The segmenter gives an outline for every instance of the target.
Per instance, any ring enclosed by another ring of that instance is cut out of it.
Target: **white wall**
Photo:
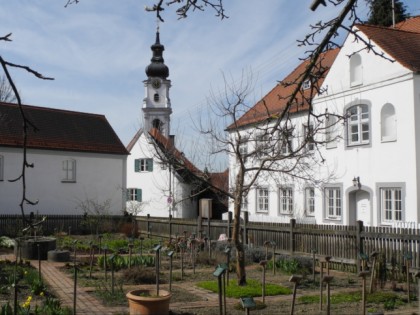
[[[82,210],[77,209],[81,202],[91,199],[100,204],[109,199],[111,203],[110,211],[114,214],[121,214],[125,204],[122,192],[125,188],[125,182],[126,156],[119,155],[43,150],[28,149],[27,161],[34,164],[34,168],[26,168],[26,194],[29,200],[40,200],[36,206],[25,205],[26,212],[38,212],[42,214],[83,214]],[[19,205],[22,197],[22,181],[12,183],[7,180],[19,177],[22,167],[22,149],[0,147],[0,153],[4,158],[4,180],[0,182],[0,213],[15,214],[20,213]],[[76,183],[63,182],[62,161],[70,158],[76,160]]]
[[[195,212],[197,205],[189,200],[183,200],[189,197],[191,189],[187,184],[183,183],[179,177],[169,173],[169,167],[161,165],[159,156],[155,153],[155,149],[153,145],[149,143],[147,139],[143,133],[133,147],[127,160],[127,188],[137,188],[142,189],[142,203],[139,207],[140,211],[139,215],[145,215],[150,214],[151,216],[164,217],[168,217],[170,212],[171,205],[168,203],[169,191],[170,186],[173,193],[174,206],[171,212],[173,217],[194,218],[198,215]],[[134,159],[153,158],[153,172],[134,172]]]

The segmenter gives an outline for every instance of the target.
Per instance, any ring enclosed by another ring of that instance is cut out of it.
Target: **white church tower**
[[[146,74],[148,79],[144,81],[145,91],[145,97],[143,103],[143,122],[144,130],[147,131],[154,127],[160,130],[161,134],[168,138],[170,134],[170,116],[172,112],[170,99],[169,96],[169,90],[171,86],[171,81],[166,78],[169,76],[169,69],[164,63],[163,54],[164,46],[160,44],[159,28],[156,33],[156,41],[151,47],[153,54],[151,62],[146,68]]]

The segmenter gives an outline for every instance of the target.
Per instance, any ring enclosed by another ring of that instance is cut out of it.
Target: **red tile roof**
[[[197,177],[204,179],[214,187],[221,191],[228,191],[228,169],[221,173],[207,173],[202,171],[198,168],[190,161],[185,157],[184,153],[178,150],[174,145],[172,141],[160,133],[158,129],[153,128],[148,132],[151,136],[157,143],[160,147],[166,153],[170,155],[168,158],[175,158],[178,169],[177,172],[183,177],[188,176],[188,173],[192,174]]]
[[[91,152],[109,154],[116,154],[127,155],[128,152],[104,116],[100,115],[48,108],[25,105],[22,106],[25,115],[29,120],[38,129],[35,133],[32,128],[28,129],[27,147],[34,149],[41,149],[67,151]],[[0,146],[17,147],[22,147],[23,144],[22,133],[23,135],[22,118],[17,104],[13,104],[0,102]]]
[[[393,58],[405,67],[412,71],[416,72],[420,71],[420,33],[406,30],[405,29],[413,30],[420,26],[420,19],[415,18],[409,24],[408,21],[405,28],[403,24],[398,28],[374,26],[370,25],[356,25],[357,28],[365,34],[372,41],[376,44]]]
[[[230,125],[227,129],[233,129],[272,119],[281,114],[290,98],[290,96],[296,87],[295,82],[300,77],[307,67],[310,60],[305,60],[285,78],[282,82],[278,84],[265,96],[234,123]],[[321,79],[318,80],[317,85],[321,86],[326,74],[333,63],[340,49],[338,48],[327,51],[321,55],[315,71],[319,71],[321,75]],[[300,111],[309,109],[309,105],[307,101],[310,95],[312,89],[303,90],[303,93],[297,95],[297,100],[295,101],[290,109],[290,113],[294,113]]]
[[[397,29],[407,31],[420,33],[420,16],[416,16],[407,19],[404,21],[400,22],[395,25],[395,29]]]

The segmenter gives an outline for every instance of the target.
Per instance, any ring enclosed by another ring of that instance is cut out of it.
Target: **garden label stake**
[[[170,264],[169,281],[169,290],[171,293],[172,283],[172,273],[173,257],[174,251],[170,251],[169,253],[168,251],[168,255],[170,260]]]
[[[262,278],[262,300],[264,304],[265,302],[265,280],[266,268],[267,260],[261,260],[259,264],[261,265],[263,269]]]
[[[296,295],[297,287],[299,283],[302,278],[302,276],[300,275],[292,275],[289,280],[290,283],[291,281],[294,285],[293,290],[293,294],[292,301],[291,310],[290,314],[292,315],[294,314],[294,310]],[[264,299],[263,297],[263,301],[264,303]]]
[[[369,272],[367,271],[363,271],[359,273],[358,276],[362,278],[362,315],[365,315],[366,313],[366,278],[369,274]]]

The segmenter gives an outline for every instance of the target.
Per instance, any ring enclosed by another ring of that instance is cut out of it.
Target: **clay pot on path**
[[[129,315],[169,315],[169,308],[170,300],[172,295],[169,291],[163,290],[159,290],[159,295],[156,294],[156,290],[150,289],[139,289],[128,292],[126,295],[129,303]]]

